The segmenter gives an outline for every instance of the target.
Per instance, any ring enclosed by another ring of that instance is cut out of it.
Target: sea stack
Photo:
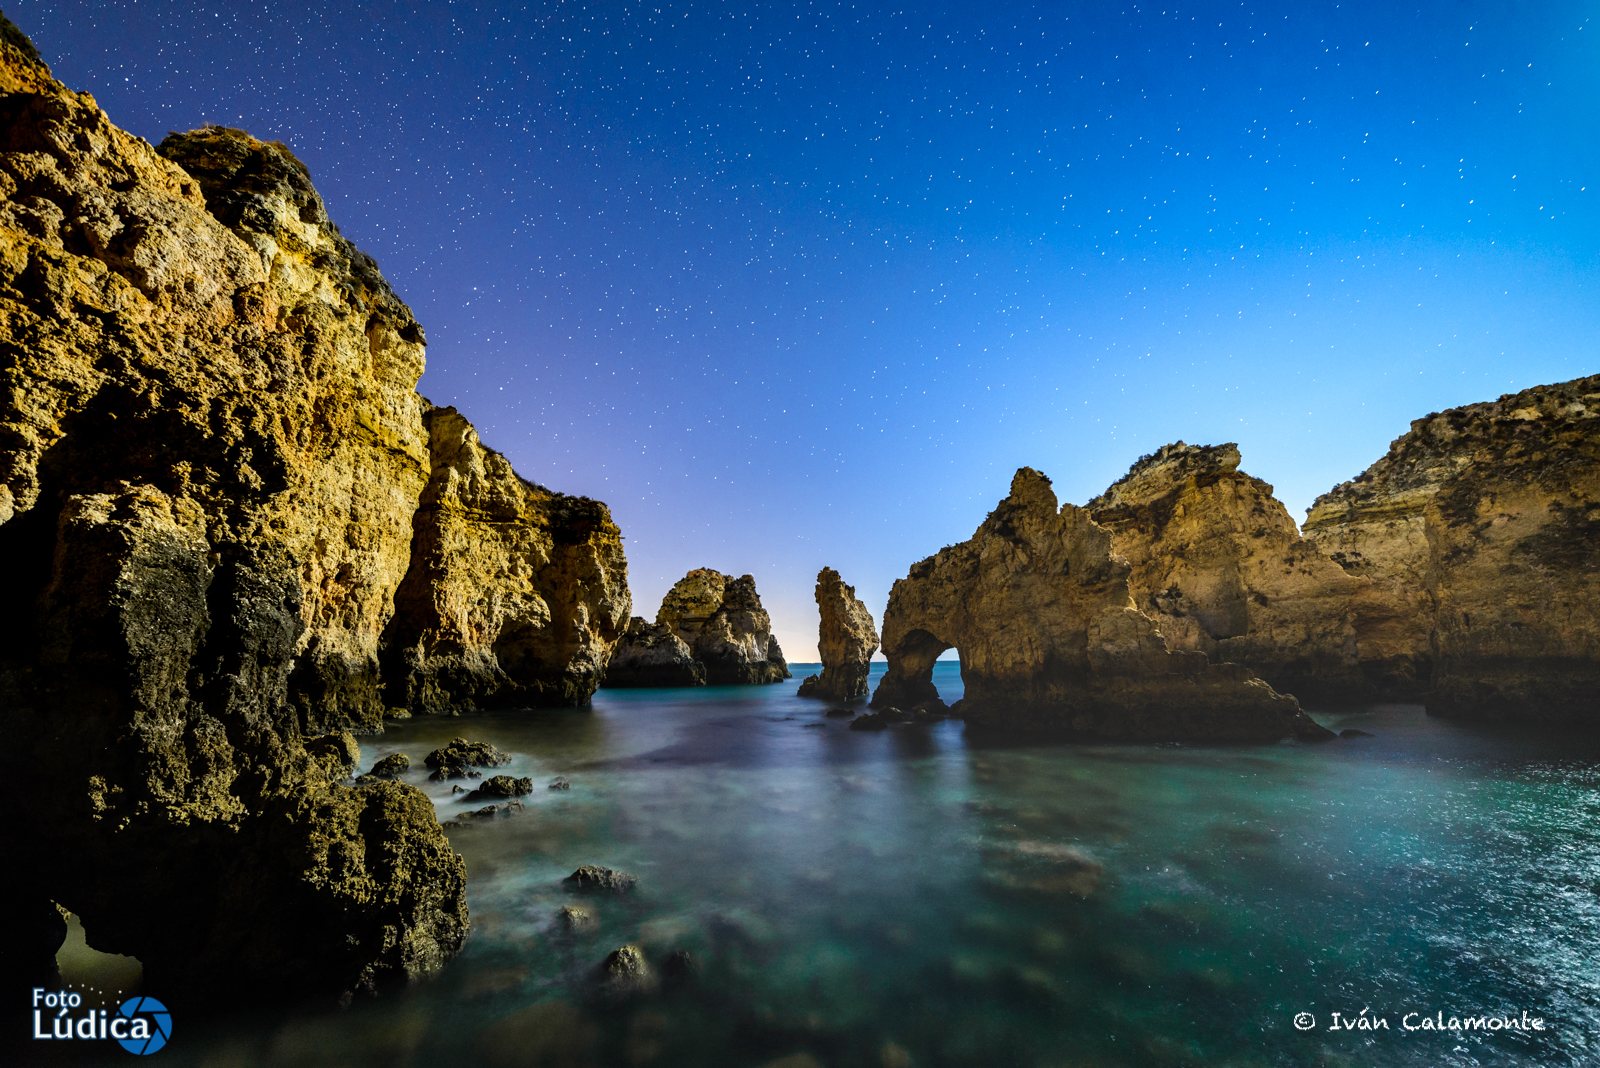
[[[1301,712],[1295,698],[1280,694],[1239,664],[1211,664],[1203,652],[1171,651],[1156,622],[1132,604],[1129,564],[1113,555],[1111,534],[1092,520],[1087,509],[1058,504],[1048,477],[1024,467],[1014,477],[1010,491],[969,540],[913,565],[908,576],[894,584],[883,625],[883,648],[890,664],[871,704],[907,708],[938,696],[930,678],[934,662],[945,649],[958,648],[966,694],[957,707],[970,723],[1106,739],[1242,741],[1331,736]]]
[[[665,596],[652,628],[640,618],[631,623],[605,675],[603,686],[614,687],[669,685],[699,685],[700,673],[684,666],[679,648],[666,639],[675,638],[702,669],[705,685],[769,684],[792,677],[771,629],[769,614],[762,608],[752,575],[735,578],[705,567],[689,571]],[[656,680],[676,674],[682,681],[664,683]]]
[[[1527,390],[1417,419],[1374,466],[1316,500],[1304,525],[1305,536],[1351,574],[1418,591],[1424,605],[1418,623],[1431,631],[1432,691],[1424,700],[1429,711],[1441,715],[1587,725],[1600,721],[1600,374]]]
[[[1232,662],[1246,666],[1280,692],[1295,694],[1302,701],[1347,701],[1416,696],[1427,686],[1431,666],[1428,608],[1422,589],[1346,572],[1314,542],[1304,539],[1270,484],[1240,471],[1237,445],[1193,446],[1179,441],[1139,459],[1124,477],[1086,506],[1094,520],[1112,534],[1112,551],[1131,564],[1130,583],[1136,607],[1156,620],[1171,649],[1204,652],[1213,663]]]
[[[879,638],[871,615],[863,602],[856,598],[854,587],[845,585],[837,571],[825,567],[818,573],[815,595],[820,614],[818,647],[823,669],[820,676],[809,676],[799,685],[798,696],[841,701],[867,695],[871,655],[877,650]]]
[[[423,331],[369,258],[339,235],[301,162],[286,147],[218,126],[168,137],[158,149],[114,126],[89,96],[62,87],[14,25],[0,21],[0,543],[11,577],[0,589],[0,724],[25,775],[5,781],[20,916],[46,915],[52,901],[80,916],[91,946],[141,960],[146,990],[179,1003],[343,1000],[439,969],[466,939],[465,871],[421,790],[391,779],[346,786],[358,732],[380,730],[391,681],[456,705],[510,684],[529,700],[578,700],[609,652],[609,637],[627,616],[624,564],[604,509],[522,484],[481,450],[474,461],[440,452],[445,423],[414,390],[424,365]],[[379,650],[407,576],[444,622],[416,627],[414,674],[386,680]],[[478,449],[461,421],[443,437]],[[477,542],[470,559],[450,555],[457,538]]]

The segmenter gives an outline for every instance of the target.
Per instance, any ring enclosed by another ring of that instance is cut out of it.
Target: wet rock
[[[562,790],[560,791],[570,790],[571,786],[570,782],[565,776],[557,776],[548,783],[548,789],[553,790]]]
[[[590,909],[583,906],[573,905],[564,905],[560,910],[557,916],[557,921],[565,930],[580,930],[592,928],[598,925],[598,919]]]
[[[1065,732],[1085,737],[1143,740],[1267,740],[1294,735],[1302,717],[1296,699],[1278,693],[1239,664],[1210,664],[1203,652],[1172,652],[1155,621],[1132,605],[1128,563],[1113,554],[1112,537],[1083,509],[1058,503],[1047,478],[1030,468],[1018,470],[1009,493],[969,540],[914,565],[893,587],[882,630],[888,670],[873,697],[872,707],[910,707],[939,697],[931,681],[934,662],[947,648],[960,647],[965,695],[960,709],[967,722],[1018,729]]]
[[[396,778],[409,769],[410,765],[409,757],[402,753],[396,753],[377,761],[368,773],[372,778],[387,779]]]
[[[886,729],[891,721],[888,717],[889,712],[898,712],[898,709],[886,710],[881,713],[867,713],[856,717],[848,725],[851,730],[873,731]]]
[[[668,623],[650,623],[641,617],[633,617],[611,659],[602,685],[613,688],[656,687],[685,687],[706,685],[706,669],[704,664],[695,659],[689,647]]]
[[[803,729],[825,729],[826,724],[820,723],[808,723],[802,725]]]
[[[506,775],[497,775],[486,780],[462,800],[467,801],[514,798],[525,796],[532,792],[533,784],[531,777],[516,778]]]
[[[637,884],[637,878],[631,874],[599,865],[583,865],[562,881],[570,888],[582,892],[599,892],[622,893],[631,892]]]
[[[839,700],[868,695],[867,679],[870,671],[870,659],[878,644],[878,635],[870,613],[862,601],[856,598],[854,588],[844,584],[838,573],[830,568],[823,568],[818,575],[814,594],[820,613],[818,649],[824,671],[818,676],[810,676],[801,683],[797,696]]]
[[[1418,607],[1408,623],[1428,643],[1432,671],[1425,703],[1430,714],[1591,725],[1600,720],[1600,375],[1592,375],[1418,418],[1367,471],[1318,498],[1304,523],[1305,535],[1349,572],[1410,591]]]
[[[648,963],[641,948],[633,944],[627,944],[612,951],[600,966],[601,994],[609,999],[625,999],[649,993],[655,990],[659,984],[658,978]]]
[[[1340,738],[1346,739],[1365,738],[1375,737],[1370,733],[1359,729],[1351,728],[1347,728],[1338,732]]]
[[[462,813],[440,825],[447,829],[455,829],[514,816],[525,809],[525,804],[516,800],[509,800],[497,804],[486,806],[471,812]]]
[[[482,774],[476,768],[502,766],[511,762],[512,757],[490,743],[470,741],[461,737],[456,737],[446,746],[430,752],[424,760],[425,765],[433,770],[429,777],[433,781],[446,781],[451,779],[480,778]]]
[[[306,750],[314,758],[325,762],[337,777],[344,777],[360,763],[360,748],[353,735],[347,731],[338,732],[310,739],[305,744]]]
[[[464,794],[468,792],[465,788],[459,785],[453,785],[451,788],[451,795]]]

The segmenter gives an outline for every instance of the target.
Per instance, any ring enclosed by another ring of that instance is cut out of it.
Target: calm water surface
[[[591,711],[408,720],[363,746],[363,766],[403,751],[444,818],[465,807],[423,777],[422,757],[455,734],[490,741],[516,755],[508,773],[535,777],[536,791],[522,815],[451,833],[468,866],[473,933],[463,953],[436,982],[341,1014],[176,1022],[164,1062],[185,1065],[630,1065],[938,1066],[1597,1065],[1600,1051],[1600,744],[1430,719],[1415,705],[1316,713],[1326,726],[1369,730],[1372,739],[1243,747],[1036,744],[977,734],[958,722],[857,733],[785,684],[776,687],[600,692]],[[593,973],[611,949],[633,941],[657,964],[686,949],[698,965],[693,979],[628,1002],[598,998]],[[632,896],[583,899],[600,923],[579,933],[558,926],[565,876],[586,862],[628,870],[640,878]],[[1543,1018],[1545,1031],[1408,1032],[1425,1017],[1523,1016]],[[1363,1010],[1388,1028],[1329,1031],[1334,1014],[1361,1021]],[[956,664],[938,667],[940,693],[953,702],[962,689]],[[569,792],[543,788],[557,774],[570,778]]]

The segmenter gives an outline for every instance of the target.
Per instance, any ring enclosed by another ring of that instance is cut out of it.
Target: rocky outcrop
[[[694,658],[688,645],[679,638],[670,624],[651,624],[641,617],[633,617],[622,639],[615,648],[605,674],[603,685],[617,688],[640,687],[678,687],[701,686],[706,684],[706,669],[704,664]]]
[[[285,146],[216,127],[168,137],[158,149],[114,127],[89,96],[61,87],[8,22],[0,36],[0,547],[11,573],[0,589],[0,726],[28,775],[7,780],[14,860],[30,873],[32,893],[77,913],[94,948],[140,958],[148,988],[190,1006],[210,1000],[342,999],[439,968],[462,944],[467,928],[463,868],[420,790],[392,780],[347,787],[355,743],[339,731],[379,729],[386,702],[378,648],[412,561],[418,502],[457,461],[442,459],[415,385],[423,367],[423,332],[369,259],[338,233],[302,165]],[[482,575],[446,571],[437,581],[457,587],[533,566],[532,542],[591,539],[595,558],[616,562],[608,594],[556,595],[540,574],[505,580],[547,602],[550,637],[524,640],[535,610],[470,612],[463,659],[487,643],[501,672],[524,692],[573,694],[603,669],[601,601],[620,619],[621,562],[602,514],[518,483],[517,506],[539,532],[508,539],[497,516],[469,518],[502,542],[481,549]],[[482,487],[440,488],[434,499],[472,511],[511,479],[481,455]],[[441,655],[424,627],[419,672]]]
[[[608,669],[604,686],[695,685],[729,685],[768,684],[792,677],[771,629],[770,618],[761,605],[752,575],[735,578],[703,567],[689,572],[664,598],[653,628],[636,617],[615,653],[616,670]],[[686,649],[691,660],[686,665],[682,656]],[[683,681],[654,681],[672,677]]]
[[[1113,552],[1128,561],[1135,606],[1155,619],[1172,649],[1204,652],[1213,663],[1232,662],[1246,666],[1276,689],[1306,700],[1351,700],[1418,695],[1430,675],[1429,624],[1421,588],[1348,572],[1300,532],[1269,484],[1240,471],[1237,446],[1191,446],[1179,441],[1139,460],[1123,478],[1087,506],[1094,521],[1112,533]]]
[[[1600,722],[1600,376],[1590,376],[1416,419],[1377,464],[1316,500],[1304,526],[1305,536],[1352,575],[1416,592],[1418,621],[1431,633],[1432,693],[1425,699],[1430,713],[1583,724]]]
[[[579,705],[596,690],[631,609],[620,533],[602,502],[559,494],[520,478],[503,455],[483,447],[474,428],[454,408],[432,408],[422,416],[428,432],[431,472],[414,517],[410,566],[395,595],[395,613],[382,637],[390,702],[413,710],[437,713],[483,708]]]
[[[871,656],[878,646],[878,635],[871,615],[863,602],[856,598],[854,588],[844,584],[838,573],[830,568],[823,568],[818,575],[815,594],[820,613],[818,650],[824,668],[820,676],[808,676],[800,685],[797,695],[834,700],[844,700],[867,695]]]
[[[1010,491],[969,540],[918,563],[893,588],[883,624],[883,645],[889,667],[872,700],[874,708],[911,707],[938,697],[930,678],[936,657],[952,646],[959,650],[966,696],[956,707],[971,723],[1060,731],[1096,738],[1262,740],[1295,735],[1328,736],[1288,698],[1236,664],[1210,664],[1203,653],[1170,650],[1156,622],[1133,606],[1127,563],[1113,556],[1111,535],[1082,508],[1058,504],[1048,479],[1031,468],[1018,470]]]

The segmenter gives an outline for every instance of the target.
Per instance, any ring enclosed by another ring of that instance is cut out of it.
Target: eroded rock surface
[[[1305,540],[1269,484],[1240,471],[1237,446],[1191,446],[1179,441],[1135,462],[1128,474],[1087,506],[1094,521],[1112,533],[1113,551],[1131,564],[1130,583],[1136,607],[1156,620],[1171,649],[1204,652],[1213,663],[1232,662],[1246,666],[1278,690],[1306,700],[1355,700],[1418,695],[1430,675],[1429,621],[1422,589],[1345,571],[1313,541]]]
[[[1425,699],[1430,712],[1451,715],[1592,724],[1600,720],[1600,376],[1589,376],[1439,413],[1414,421],[1386,455],[1361,475],[1317,499],[1304,525],[1305,536],[1353,575],[1417,591],[1420,618],[1432,633],[1433,692]]]
[[[959,649],[966,696],[957,708],[972,723],[1064,731],[1100,738],[1262,740],[1294,735],[1328,736],[1300,711],[1294,698],[1279,694],[1238,664],[1210,664],[1203,653],[1170,650],[1155,621],[1132,605],[1128,564],[1112,556],[1112,536],[1079,507],[1058,504],[1047,478],[1031,468],[1018,470],[1010,491],[969,540],[918,563],[893,588],[883,624],[883,647],[890,665],[871,702],[875,708],[912,707],[938,696],[930,678],[936,657],[951,646]]]
[[[614,679],[608,668],[606,686],[700,685],[702,676],[692,665],[703,667],[703,683],[711,685],[769,684],[792,677],[776,639],[772,636],[770,618],[761,605],[752,575],[735,578],[710,569],[693,569],[666,594],[653,627],[636,618],[613,657],[618,664]],[[686,649],[691,659],[687,665],[681,657]],[[675,678],[688,681],[652,681],[659,678]]]
[[[603,685],[610,687],[680,687],[706,685],[706,669],[704,664],[694,658],[688,645],[678,637],[671,625],[665,623],[653,624],[640,617],[633,617],[623,637],[614,650],[605,674]]]
[[[413,521],[414,535],[409,569],[395,596],[395,613],[383,636],[391,702],[414,710],[437,713],[482,708],[578,705],[588,700],[596,689],[631,609],[620,533],[603,502],[553,492],[519,477],[504,456],[482,445],[474,428],[454,408],[431,408],[425,412],[431,470]]]
[[[820,613],[818,650],[824,668],[820,676],[810,676],[801,683],[797,695],[834,700],[846,700],[868,694],[867,680],[870,670],[870,659],[878,644],[878,635],[871,615],[863,602],[856,598],[854,588],[843,583],[839,574],[831,568],[823,568],[818,575],[815,594]]]
[[[30,774],[5,785],[15,825],[13,856],[39,878],[31,892],[77,912],[93,947],[140,958],[149,987],[190,1006],[210,1000],[342,999],[439,968],[462,944],[467,928],[463,869],[421,791],[393,780],[343,786],[358,751],[347,732],[381,730],[385,685],[378,652],[417,539],[448,548],[463,529],[482,542],[466,576],[446,551],[422,554],[429,581],[449,591],[482,584],[501,607],[531,589],[548,611],[471,607],[461,634],[422,627],[419,675],[449,656],[492,662],[522,694],[574,696],[602,670],[607,619],[627,618],[620,554],[602,507],[539,491],[501,469],[452,413],[422,417],[423,332],[370,259],[339,235],[303,166],[286,147],[216,126],[166,138],[159,149],[114,127],[90,96],[65,89],[7,22],[0,37],[0,542],[11,576],[0,588],[0,725]],[[457,508],[433,539],[413,522],[426,487],[434,514]],[[434,690],[478,700],[488,684],[468,671]],[[518,510],[531,530],[508,533],[504,509]],[[585,587],[583,553],[607,573]],[[459,448],[452,459],[438,444],[447,422]]]

